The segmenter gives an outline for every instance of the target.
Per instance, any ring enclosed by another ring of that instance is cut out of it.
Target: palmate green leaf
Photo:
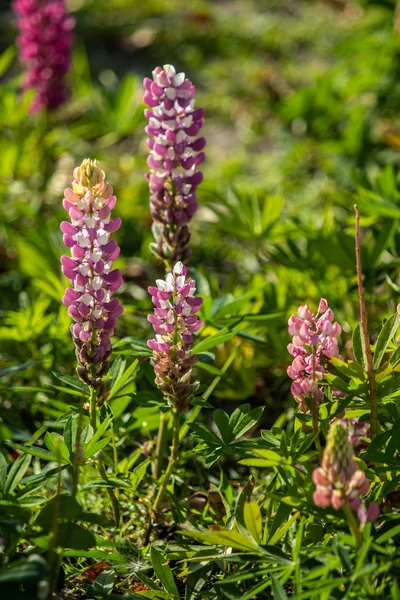
[[[25,454],[32,455],[47,461],[57,462],[57,457],[50,452],[44,449],[33,446],[25,446],[21,445],[11,442],[5,442],[10,446],[16,450]]]
[[[110,437],[106,437],[93,444],[91,443],[85,448],[84,449],[85,460],[89,459],[101,450],[106,446],[108,445],[112,438]]]
[[[399,326],[400,322],[400,316],[397,312],[389,318],[383,326],[377,340],[375,347],[373,362],[374,369],[378,370],[381,364],[384,357],[389,344],[395,336]]]
[[[51,526],[55,518],[60,519],[76,520],[82,512],[82,508],[75,498],[66,494],[58,494],[51,499],[41,511],[36,518],[36,525],[43,527]]]
[[[77,437],[78,430],[77,419],[75,415],[71,415],[67,420],[65,424],[63,434],[65,443],[70,455],[74,454]]]
[[[11,467],[6,478],[4,486],[4,495],[8,494],[13,493],[20,480],[22,479],[30,465],[32,458],[29,454],[23,454],[17,458]]]
[[[176,585],[172,571],[170,567],[166,564],[162,554],[156,548],[152,547],[150,553],[151,562],[156,575],[159,579],[166,590],[168,592],[177,600],[180,600],[180,595]]]
[[[113,420],[113,415],[110,414],[105,418],[97,429],[93,436],[91,438],[86,448],[87,451],[90,451],[91,447],[95,445],[102,437],[104,434],[109,428],[110,427]]]
[[[111,570],[107,570],[102,572],[98,575],[93,583],[92,588],[94,596],[99,594],[108,596],[113,590],[115,581],[115,572]]]
[[[70,453],[65,443],[63,438],[60,434],[47,432],[44,438],[44,442],[49,451],[55,456],[57,457],[57,461],[64,464],[70,462]]]
[[[285,592],[283,587],[279,581],[272,576],[271,581],[272,579],[272,589],[274,597],[274,600],[288,600],[288,597]]]
[[[243,514],[244,524],[246,528],[252,536],[255,541],[258,545],[262,545],[262,517],[260,508],[258,504],[255,500],[245,500],[243,507]]]
[[[77,377],[73,376],[60,374],[53,371],[54,378],[55,377],[67,386],[67,388],[72,388],[78,391],[82,392],[82,394],[88,394],[88,389],[87,385],[80,381]]]
[[[202,340],[195,345],[193,349],[193,354],[201,353],[209,350],[232,339],[237,333],[238,329],[235,329],[231,331],[226,327],[213,334]]]
[[[259,407],[252,410],[249,404],[245,404],[237,408],[232,414],[229,420],[229,425],[232,430],[235,439],[239,438],[255,426],[260,419],[263,413],[265,407]]]
[[[197,540],[202,541],[207,544],[212,545],[218,545],[226,547],[231,547],[238,550],[245,550],[258,553],[262,553],[260,546],[250,537],[244,535],[236,530],[229,530],[216,528],[211,531],[186,530],[182,530],[177,533],[187,537],[192,537]]]
[[[137,368],[139,363],[139,359],[135,359],[129,367],[121,372],[121,368],[118,372],[118,374],[113,380],[113,385],[108,396],[107,402],[109,402],[127,386],[134,380],[137,373]],[[125,360],[124,363],[125,366]]]
[[[0,492],[4,492],[6,482],[7,474],[7,469],[8,465],[3,453],[0,450]]]
[[[234,438],[233,432],[229,422],[229,416],[222,409],[218,409],[213,412],[213,418],[216,425],[221,435],[222,439],[225,444],[229,444]]]
[[[141,463],[136,467],[133,470],[130,477],[132,485],[133,490],[136,490],[143,479],[147,471],[147,469],[150,463],[150,459],[147,459]]]
[[[361,334],[361,326],[359,322],[354,330],[352,338],[352,342],[353,352],[355,358],[358,363],[365,369],[367,365],[366,353],[365,348],[364,338]]]
[[[56,540],[56,545],[64,548],[68,548],[80,550],[88,550],[96,544],[95,536],[89,531],[76,523],[67,522],[63,522],[58,524]]]

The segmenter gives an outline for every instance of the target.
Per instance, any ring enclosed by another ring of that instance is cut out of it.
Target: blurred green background
[[[117,329],[117,338],[135,337],[144,340],[151,334],[146,318],[151,305],[145,288],[162,272],[150,254],[151,228],[146,180],[146,152],[141,81],[155,66],[169,62],[192,79],[197,89],[196,104],[206,109],[204,132],[207,140],[204,180],[198,191],[200,208],[192,223],[192,255],[189,263],[205,298],[205,334],[237,325],[236,312],[242,314],[240,335],[221,346],[196,370],[203,383],[208,383],[238,340],[242,344],[229,377],[219,386],[213,400],[216,407],[243,400],[267,406],[267,420],[271,422],[292,402],[287,375],[287,318],[298,305],[307,301],[313,309],[324,295],[343,326],[343,355],[351,355],[351,331],[358,319],[354,249],[354,202],[360,205],[363,229],[363,262],[371,331],[376,332],[382,320],[394,311],[399,297],[400,197],[398,174],[400,139],[400,16],[394,1],[226,0],[149,0],[71,0],[67,5],[77,21],[73,65],[69,75],[72,97],[56,114],[31,116],[27,111],[30,98],[18,95],[22,70],[16,57],[14,16],[7,1],[0,4],[0,331],[1,417],[17,438],[23,436],[22,430],[46,414],[55,413],[64,395],[54,389],[54,370],[72,376],[76,365],[66,309],[60,302],[66,282],[60,275],[59,256],[65,253],[58,224],[67,216],[61,205],[64,188],[71,183],[73,168],[86,157],[99,159],[119,199],[114,213],[124,221],[117,237],[123,252],[118,260],[125,282],[119,297],[126,307]],[[133,407],[134,428],[144,434],[157,424],[140,420],[140,406]],[[115,350],[130,358],[136,347],[132,340],[120,343]],[[140,386],[151,386],[152,373],[144,368]]]

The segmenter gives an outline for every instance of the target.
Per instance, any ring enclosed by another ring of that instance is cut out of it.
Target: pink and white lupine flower
[[[62,302],[68,307],[68,313],[76,322],[70,327],[79,362],[78,375],[85,382],[96,389],[100,398],[104,388],[101,378],[108,371],[109,365],[108,360],[111,354],[110,336],[114,333],[117,318],[124,311],[117,298],[112,298],[113,294],[122,284],[122,279],[119,269],[113,269],[113,261],[118,257],[120,250],[116,241],[110,239],[111,234],[120,228],[121,222],[119,218],[111,219],[111,211],[117,203],[111,185],[106,182],[104,173],[96,160],[85,159],[79,168],[75,168],[72,189],[66,189],[63,205],[69,214],[71,222],[65,221],[61,223],[64,244],[71,250],[71,256],[62,256],[61,261],[63,274],[70,279],[71,287],[67,288]]]
[[[348,429],[349,440],[355,450],[356,449],[368,445],[368,443],[361,438],[371,438],[370,425],[369,421],[361,421],[357,418],[343,418],[342,421],[347,427]]]
[[[348,428],[340,421],[335,421],[331,426],[327,438],[327,444],[324,450],[321,466],[313,471],[313,481],[316,486],[316,490],[313,495],[314,503],[320,507],[332,506],[337,511],[346,503],[356,512],[361,523],[375,520],[379,514],[379,510],[376,504],[372,502],[367,509],[359,497],[368,493],[370,485],[365,473],[359,469],[354,457],[353,448],[348,438]]]
[[[187,269],[181,262],[177,262],[170,273],[166,276],[165,280],[160,279],[156,281],[156,286],[151,286],[147,289],[151,295],[155,313],[148,316],[148,320],[152,325],[156,334],[155,339],[148,340],[146,345],[153,350],[152,364],[156,375],[155,382],[166,396],[171,406],[181,413],[187,408],[191,396],[199,385],[190,383],[192,368],[198,358],[191,352],[193,334],[199,331],[203,324],[196,314],[202,305],[203,299],[195,296],[195,282],[187,274]]]
[[[145,115],[148,120],[146,132],[150,137],[146,140],[151,151],[147,161],[151,171],[147,174],[150,192],[150,207],[155,226],[156,245],[153,249],[160,258],[172,264],[178,260],[185,260],[189,255],[188,245],[190,237],[187,225],[198,208],[196,190],[203,177],[198,168],[205,160],[204,148],[206,143],[205,138],[197,136],[204,122],[204,108],[194,108],[195,89],[190,80],[186,78],[184,73],[177,73],[172,64],[156,68],[153,72],[153,79],[145,78],[144,83],[145,92],[144,103],[151,108],[145,110]]]
[[[294,358],[287,370],[288,375],[293,380],[291,391],[302,412],[310,412],[306,401],[307,395],[314,393],[318,403],[324,398],[322,388],[317,383],[323,379],[325,368],[323,362],[333,357],[340,358],[337,339],[341,332],[341,327],[337,322],[333,322],[334,314],[323,297],[320,301],[317,313],[313,314],[307,305],[300,306],[297,315],[292,315],[289,320],[288,325],[289,334],[293,336],[292,342],[288,346],[288,351]]]
[[[71,49],[73,37],[72,31],[75,23],[74,19],[66,12],[64,0],[14,0],[13,7],[17,17],[17,25],[19,32],[17,40],[20,58],[26,69],[23,85],[23,89],[34,88],[36,92],[30,111],[35,112],[42,108],[55,109],[67,99],[69,91],[65,81],[65,77],[71,62]]]

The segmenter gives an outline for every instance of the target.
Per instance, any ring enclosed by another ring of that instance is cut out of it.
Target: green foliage
[[[7,600],[110,598],[170,600],[335,599],[400,598],[399,573],[400,396],[399,299],[400,228],[399,125],[399,16],[395,1],[324,1],[187,2],[159,0],[81,0],[68,3],[77,24],[70,74],[71,98],[57,113],[30,115],[31,92],[22,93],[12,10],[2,10],[0,52],[0,474],[0,590]],[[179,450],[158,511],[153,508],[168,463],[173,422],[168,403],[154,383],[147,316],[152,307],[146,287],[164,273],[150,255],[151,227],[145,171],[146,154],[141,79],[163,62],[172,62],[196,84],[196,105],[206,107],[204,181],[198,189],[199,211],[190,224],[192,254],[187,264],[204,301],[200,313],[205,325],[193,341],[198,360],[192,373],[201,384],[179,426]],[[126,311],[118,320],[110,372],[104,378],[107,394],[93,424],[89,408],[91,390],[75,376],[76,361],[69,329],[71,321],[61,300],[66,283],[58,261],[64,250],[58,224],[66,217],[61,202],[75,166],[86,156],[99,159],[115,189],[122,226],[116,237],[122,249],[117,264],[125,280],[119,296]],[[379,504],[380,517],[360,528],[360,541],[350,532],[344,511],[314,505],[312,472],[320,463],[320,447],[333,420],[344,417],[370,421],[371,393],[366,344],[361,327],[355,265],[353,205],[356,201],[361,213],[363,273],[377,402],[378,435],[361,437],[355,460],[372,485],[365,499]],[[327,298],[342,326],[341,357],[327,361],[323,382],[324,397],[318,407],[319,437],[313,430],[312,415],[295,410],[286,370],[289,362],[287,320],[301,303],[316,307],[321,296]],[[165,422],[164,434],[157,447],[159,422]]]

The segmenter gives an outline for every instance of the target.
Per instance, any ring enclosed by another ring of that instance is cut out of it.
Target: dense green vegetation
[[[400,598],[399,510],[400,445],[398,325],[400,233],[400,36],[400,16],[395,1],[238,0],[234,1],[184,0],[72,0],[67,4],[76,21],[69,100],[55,112],[30,114],[31,93],[19,94],[22,70],[17,57],[14,16],[8,4],[0,13],[0,443],[0,587],[8,600],[111,598],[259,599]],[[147,155],[142,80],[163,63],[172,63],[196,85],[196,106],[205,107],[206,160],[198,193],[199,209],[190,225],[192,254],[186,263],[204,301],[200,314],[205,324],[194,340],[199,360],[192,375],[201,384],[188,411],[182,415],[180,450],[159,511],[151,510],[163,479],[154,468],[160,414],[166,414],[166,443],[159,457],[161,473],[167,466],[173,418],[156,384],[146,340],[154,336],[146,315],[153,309],[147,287],[166,272],[150,251],[152,236],[146,161]],[[76,358],[70,332],[71,320],[61,300],[68,280],[60,272],[60,256],[66,253],[59,225],[67,217],[62,205],[64,188],[71,186],[73,169],[87,157],[99,160],[119,200],[114,211],[123,224],[115,235],[122,250],[116,262],[125,283],[116,294],[125,308],[116,328],[106,402],[98,410],[97,431],[90,430],[87,406],[91,390],[76,377]],[[371,378],[360,320],[356,267],[354,203],[360,210],[362,268],[378,410],[376,434],[356,448],[357,463],[372,485],[367,500],[378,503],[381,515],[355,535],[342,510],[314,506],[312,472],[318,465],[332,419],[344,416],[370,422]],[[339,344],[341,356],[328,362],[316,434],[311,415],[299,412],[290,390],[287,318],[306,302],[315,313],[321,297],[326,298],[342,328]],[[84,455],[77,458],[77,435]],[[116,518],[113,494],[121,512]]]

